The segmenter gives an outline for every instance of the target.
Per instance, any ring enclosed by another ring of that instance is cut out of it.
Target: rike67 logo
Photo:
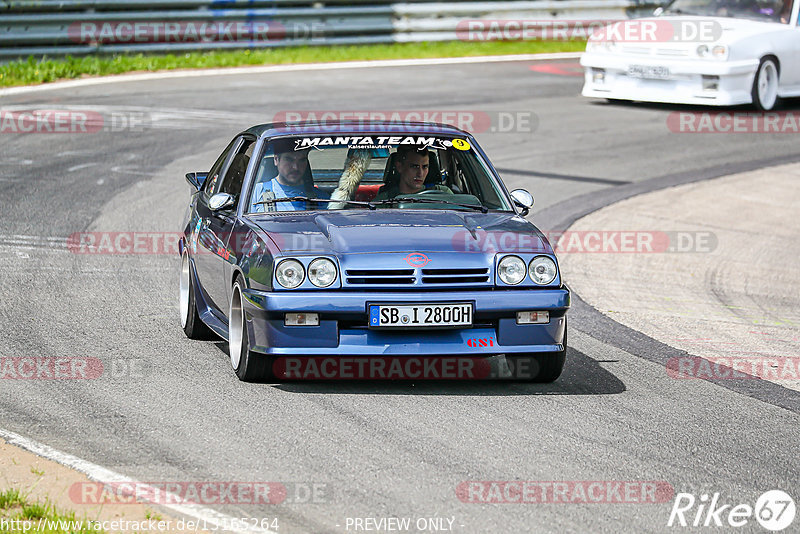
[[[784,530],[793,523],[796,513],[796,505],[792,497],[782,490],[771,490],[762,494],[756,501],[754,507],[747,503],[734,504],[725,502],[720,493],[702,494],[698,499],[694,494],[681,492],[676,495],[668,521],[666,526],[695,527],[742,527],[748,525],[753,518],[765,529],[775,532]]]

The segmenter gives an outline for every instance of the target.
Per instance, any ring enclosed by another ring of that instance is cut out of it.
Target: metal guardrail
[[[466,19],[499,20],[619,20],[651,11],[663,0],[568,0],[431,2],[423,0],[399,2],[387,0],[164,0],[0,0],[0,58],[153,52],[179,52],[191,50],[248,49],[308,45],[315,46],[332,45],[456,40],[463,37],[459,30]]]

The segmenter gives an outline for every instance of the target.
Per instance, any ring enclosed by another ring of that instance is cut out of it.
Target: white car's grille
[[[624,45],[620,47],[622,53],[648,56],[685,57],[689,55],[689,50],[680,48],[655,48],[650,46],[640,45]]]

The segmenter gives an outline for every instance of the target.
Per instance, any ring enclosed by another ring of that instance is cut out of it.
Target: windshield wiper
[[[348,200],[339,200],[312,198],[302,196],[286,197],[265,200],[254,203],[255,205],[270,204],[281,202],[303,201],[308,202],[343,203],[349,204],[365,206],[374,211],[378,206],[403,202],[418,203],[425,203],[446,204],[480,211],[483,213],[488,213],[489,209],[482,204],[479,205],[458,203],[442,199],[433,199],[414,197],[397,197],[390,199],[375,202]]]
[[[379,201],[372,203],[376,206],[402,202],[421,203],[425,203],[446,204],[480,211],[483,213],[488,213],[489,209],[482,204],[478,205],[472,204],[467,204],[454,202],[442,199],[411,197],[394,197],[396,198]]]
[[[300,196],[296,196],[294,197],[285,197],[265,200],[254,203],[254,205],[261,205],[272,204],[280,202],[290,202],[295,201],[314,202],[337,203],[342,203],[366,206],[373,211],[377,207],[372,203],[366,201],[344,200],[338,200],[315,198]]]

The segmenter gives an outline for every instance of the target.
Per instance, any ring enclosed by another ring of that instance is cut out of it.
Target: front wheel
[[[779,100],[778,94],[779,78],[779,71],[775,58],[767,57],[762,59],[755,75],[751,93],[754,106],[761,111],[770,111],[778,104]]]
[[[246,315],[243,304],[244,279],[238,275],[233,285],[231,301],[228,318],[228,333],[230,361],[233,369],[239,379],[246,382],[254,382],[264,379],[268,376],[267,361],[267,356],[252,352],[249,345],[249,338],[245,319]]]

